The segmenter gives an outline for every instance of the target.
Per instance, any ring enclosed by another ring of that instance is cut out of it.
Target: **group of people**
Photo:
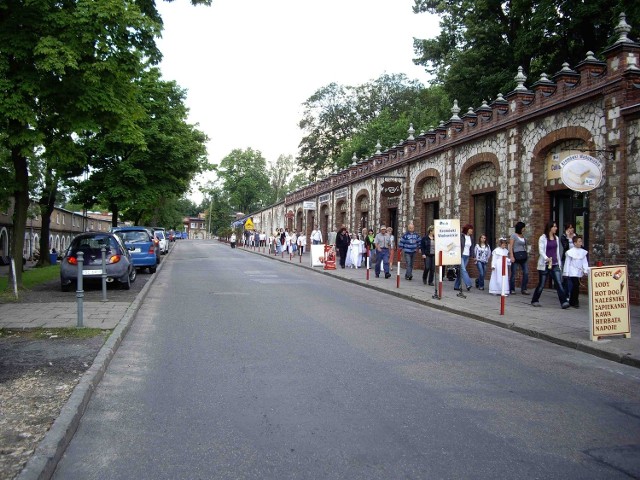
[[[510,238],[502,237],[498,240],[499,246],[492,251],[487,242],[486,234],[480,235],[478,242],[474,242],[472,225],[464,225],[460,238],[462,255],[459,271],[454,286],[454,290],[460,290],[463,281],[467,291],[473,287],[467,268],[470,261],[475,263],[479,276],[475,283],[476,288],[484,291],[484,281],[490,258],[490,271],[489,294],[516,294],[516,281],[517,269],[521,271],[520,293],[524,295],[529,295],[527,288],[529,278],[527,241],[524,234],[526,223],[518,222]],[[579,291],[581,278],[588,274],[589,268],[586,250],[582,248],[584,239],[575,233],[574,225],[567,223],[564,232],[559,238],[557,222],[551,221],[546,224],[544,232],[538,239],[538,285],[533,293],[531,304],[535,307],[541,306],[539,301],[546,282],[551,277],[562,309],[571,307],[579,308]]]
[[[524,232],[526,225],[521,221],[516,223],[513,234],[509,238],[503,237],[499,238],[497,247],[492,250],[485,234],[481,234],[475,243],[472,224],[463,225],[460,236],[461,260],[455,279],[454,290],[471,289],[473,284],[467,269],[471,261],[479,273],[474,286],[479,290],[485,291],[485,275],[490,272],[489,293],[497,295],[515,294],[517,271],[521,272],[520,294],[530,295],[527,287],[529,280],[528,260],[529,250]],[[546,282],[551,278],[555,287],[561,307],[565,309],[570,307],[579,308],[579,294],[580,280],[589,270],[586,250],[582,248],[583,240],[571,223],[565,225],[564,233],[558,237],[558,222],[551,221],[546,224],[544,232],[538,239],[538,284],[533,293],[531,304],[537,308]],[[385,279],[390,277],[394,259],[395,239],[391,228],[381,225],[377,234],[371,229],[363,229],[361,234],[349,233],[346,226],[342,225],[340,229],[329,233],[329,244],[334,245],[338,253],[340,268],[359,267],[367,262],[367,255],[373,265],[376,279],[384,272]],[[436,268],[434,227],[430,225],[425,236],[416,233],[414,224],[410,223],[397,243],[405,262],[405,280],[413,281],[413,269],[418,251],[424,264],[422,283],[433,287]],[[279,228],[267,239],[266,234],[256,232],[248,235],[246,241],[247,245],[264,246],[268,240],[269,247],[277,254],[285,252],[303,254],[307,244],[307,238],[304,232],[291,232],[286,228]],[[323,234],[317,226],[311,231],[310,240],[314,245],[323,243]],[[235,247],[235,233],[230,243]]]

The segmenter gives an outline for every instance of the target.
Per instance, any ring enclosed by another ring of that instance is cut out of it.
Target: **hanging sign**
[[[396,197],[401,195],[401,186],[400,182],[396,181],[386,181],[381,184],[382,188],[381,197]]]
[[[254,224],[251,218],[247,219],[244,225],[245,230],[254,230],[255,228]]]
[[[303,209],[306,210],[316,210],[316,203],[313,201],[304,201],[303,204]]]
[[[591,267],[589,273],[589,299],[590,327],[590,335],[592,342],[601,337],[616,335],[622,335],[626,338],[630,338],[630,315],[628,281],[628,270],[626,265],[602,267]]]
[[[564,184],[573,191],[583,192],[592,190],[598,187],[602,183],[604,176],[604,168],[600,160],[591,156],[581,153],[570,155],[560,162],[561,172],[561,177]]]

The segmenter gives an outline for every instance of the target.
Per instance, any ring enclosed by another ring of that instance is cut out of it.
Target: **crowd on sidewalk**
[[[576,234],[573,224],[565,224],[563,233],[559,236],[557,222],[549,221],[537,242],[537,260],[538,282],[533,294],[528,290],[529,276],[529,247],[525,233],[526,224],[518,221],[510,238],[503,236],[498,239],[498,245],[492,249],[486,234],[481,233],[476,241],[472,224],[462,226],[460,237],[460,265],[447,266],[445,273],[447,279],[454,280],[454,289],[460,291],[475,288],[481,291],[485,290],[487,274],[489,278],[488,294],[506,296],[515,294],[518,280],[521,295],[531,295],[531,306],[540,307],[540,297],[546,283],[551,279],[555,288],[561,308],[579,308],[579,295],[582,278],[589,273],[588,253],[583,247],[582,237]],[[360,232],[349,232],[344,224],[337,231],[328,232],[327,244],[334,247],[341,268],[357,268],[368,264],[374,271],[377,279],[383,274],[385,278],[390,279],[395,260],[404,260],[404,278],[408,281],[413,281],[413,270],[418,258],[422,260],[422,283],[433,287],[436,269],[434,226],[428,227],[426,235],[416,234],[414,223],[409,223],[406,230],[396,242],[392,229],[381,224],[378,232],[365,228]],[[324,243],[321,230],[315,225],[308,240],[304,232],[291,231],[287,228],[279,228],[271,235],[257,231],[245,232],[241,239],[243,246],[267,248],[276,255],[285,254],[304,254],[309,243],[315,245]],[[470,264],[474,266],[478,277],[472,280],[469,270]],[[231,247],[236,247],[235,233],[231,239]]]

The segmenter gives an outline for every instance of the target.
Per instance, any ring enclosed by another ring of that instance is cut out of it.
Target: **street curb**
[[[116,352],[130,328],[143,300],[154,283],[159,271],[161,271],[173,247],[159,264],[156,271],[130,305],[124,315],[97,354],[91,366],[83,375],[51,427],[40,442],[24,468],[15,478],[15,480],[47,480],[52,477],[58,464],[75,433],[90,400]]]
[[[318,270],[307,265],[293,262],[275,255],[268,255],[248,249],[243,249],[250,253],[268,257],[286,264],[294,265],[321,274],[383,293],[391,295],[448,313],[476,320],[522,334],[531,337],[561,346],[571,348],[588,354],[636,368],[640,368],[640,359],[604,351],[594,347],[587,341],[583,342],[561,338],[523,327],[489,318],[470,312],[462,312],[447,306],[422,300],[406,294],[389,290],[348,278],[337,276],[323,270]]]

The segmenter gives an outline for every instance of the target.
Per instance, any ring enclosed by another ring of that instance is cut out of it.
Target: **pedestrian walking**
[[[502,295],[504,290],[506,296],[509,294],[508,281],[509,277],[508,272],[508,268],[511,263],[509,258],[508,241],[505,237],[499,238],[499,246],[494,249],[492,253],[490,282],[489,287],[489,294]],[[505,259],[507,268],[507,272],[503,276],[503,259]]]
[[[476,260],[476,264],[478,271],[478,277],[475,283],[476,287],[480,290],[484,290],[487,264],[491,255],[491,247],[487,242],[487,238],[485,234],[481,234],[477,243],[474,248],[474,252]]]
[[[427,234],[422,238],[420,247],[424,264],[424,268],[422,278],[423,284],[427,284],[427,280],[429,286],[433,286],[435,270],[435,247],[434,226],[432,225],[428,227]]]
[[[588,274],[589,268],[587,257],[588,252],[582,248],[583,242],[582,236],[578,235],[574,235],[572,239],[572,247],[565,252],[565,258],[563,274],[567,280],[569,301],[570,306],[574,308],[579,308],[579,299],[580,281],[583,276]]]
[[[340,267],[345,269],[348,248],[351,242],[350,236],[347,230],[346,226],[343,225],[340,230],[337,234],[335,244],[340,256]]]
[[[521,285],[521,293],[524,295],[528,295],[527,286],[529,277],[528,266],[528,260],[527,243],[524,232],[526,226],[524,222],[518,221],[515,226],[515,232],[511,235],[509,243],[509,257],[511,262],[510,285],[510,293],[515,294],[516,269],[520,268],[522,274]]]
[[[464,281],[467,291],[471,290],[472,283],[467,270],[468,262],[475,259],[473,231],[473,227],[471,224],[467,224],[462,228],[462,232],[460,236],[461,252],[461,262],[459,275],[457,275],[454,284],[454,290],[461,290],[461,281]]]
[[[413,223],[409,223],[407,227],[407,231],[403,234],[399,241],[398,246],[401,252],[403,253],[406,266],[405,269],[405,279],[411,281],[413,277],[412,273],[415,256],[417,251],[420,247],[421,238],[419,234],[415,232],[415,227]]]
[[[531,305],[535,307],[541,307],[539,300],[543,290],[546,281],[549,276],[553,279],[560,304],[563,309],[569,308],[570,305],[567,299],[567,294],[562,284],[562,266],[560,250],[560,241],[557,235],[558,228],[556,221],[549,221],[545,226],[544,234],[540,236],[538,243],[538,253],[539,255],[537,268],[539,276],[539,281],[532,298]]]
[[[381,267],[384,268],[385,278],[389,278],[391,276],[389,268],[389,251],[391,243],[390,237],[387,233],[386,225],[381,225],[379,232],[374,239],[376,252],[375,273],[376,278],[379,278],[381,271]]]

